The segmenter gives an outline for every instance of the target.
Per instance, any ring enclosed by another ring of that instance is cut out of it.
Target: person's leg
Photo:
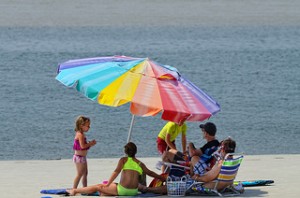
[[[99,185],[95,185],[81,188],[73,189],[69,190],[65,190],[70,194],[68,195],[74,196],[78,193],[91,194],[96,192],[100,190],[103,185],[104,184],[97,184]]]
[[[81,178],[82,178],[83,175],[85,171],[85,164],[81,163],[75,163],[77,172],[77,174],[74,180],[73,184],[73,188],[77,189],[75,188],[77,188]]]
[[[165,162],[167,162],[172,163],[174,159],[174,157],[177,151],[173,149],[171,149],[163,153],[162,157],[162,161]],[[162,165],[161,169],[163,174],[164,173],[165,173],[167,167],[164,165]]]
[[[98,190],[101,194],[101,196],[117,196],[118,194],[117,187],[117,183],[112,183],[108,186],[102,186],[98,188]]]
[[[193,157],[194,155],[194,153],[196,149],[193,143],[191,141],[188,146],[188,149],[189,157]]]
[[[197,164],[200,159],[200,157],[198,156],[194,156],[191,158],[190,165],[190,174],[191,176],[195,174],[194,171],[195,164]]]
[[[175,141],[176,140],[172,141],[172,143],[175,147],[176,148],[177,148],[176,145]],[[166,151],[170,150],[171,148],[167,145]],[[176,149],[175,148],[175,150],[176,150]]]
[[[172,163],[174,162],[174,156],[176,155],[177,151],[178,150],[172,149],[169,150],[165,152],[164,153],[162,156],[162,161]]]
[[[184,154],[182,152],[178,151],[177,151],[173,159],[173,163],[177,163],[181,162],[186,161],[185,158]]]
[[[76,167],[77,174],[74,180],[73,184],[73,188],[77,188],[81,178],[86,174],[87,165],[86,164],[86,157],[75,155],[73,157],[73,162],[75,163]],[[85,176],[85,181],[82,181],[83,184],[87,183],[86,182],[86,178]],[[84,185],[83,187],[85,187]]]
[[[199,156],[195,156],[191,158],[191,163],[193,167],[200,159],[200,157]]]
[[[178,161],[185,161],[184,156],[185,155],[181,152],[174,149],[170,149],[170,150],[164,153],[162,157],[162,160],[165,162],[174,163],[178,163]]]
[[[181,152],[174,149],[171,149],[169,150],[163,154],[162,159],[165,162],[174,163],[178,163],[180,161],[185,161],[184,156],[185,155]],[[165,171],[166,167],[164,167],[166,166],[162,167],[163,171]]]
[[[167,187],[166,185],[157,187],[148,187],[140,185],[138,186],[140,187],[138,187],[140,191],[144,193],[149,192],[157,194],[167,194]]]
[[[166,142],[162,139],[158,137],[157,140],[157,149],[160,155],[161,153],[162,157],[162,161],[164,161],[164,157],[163,156],[167,153],[166,149],[167,151],[167,146]],[[165,171],[165,167],[163,164],[160,169],[162,170],[162,173],[166,172]]]
[[[200,159],[199,161],[194,164],[193,169],[193,174],[197,174],[201,176],[204,175],[207,170],[208,166],[205,162]]]
[[[85,163],[83,163],[83,170],[82,181],[82,185],[83,187],[87,187],[87,182],[88,168],[87,162]]]

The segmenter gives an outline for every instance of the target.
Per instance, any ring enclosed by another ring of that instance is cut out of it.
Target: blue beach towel
[[[163,196],[160,194],[150,193],[148,192],[146,193],[142,193],[135,196],[138,197],[150,197]]]
[[[67,193],[66,189],[45,189],[40,191],[41,194],[51,194],[62,195],[66,195]],[[136,195],[136,197],[152,197],[161,196],[160,194],[148,193],[141,194],[143,193]],[[99,194],[97,191],[96,193],[90,194],[82,194],[84,197],[84,195],[87,196],[99,196]]]
[[[250,180],[248,181],[240,181],[234,182],[235,184],[239,182],[242,183],[243,187],[247,187],[258,186],[264,186],[269,185],[274,183],[274,180]]]
[[[62,195],[66,195],[67,193],[66,189],[44,189],[46,190],[41,190],[40,193],[43,194],[51,194]],[[99,196],[99,194],[97,191],[96,193],[90,194],[81,194],[84,196]]]
[[[40,193],[43,194],[57,194],[58,195],[63,194],[67,194],[66,189],[44,189],[46,190],[41,190]]]

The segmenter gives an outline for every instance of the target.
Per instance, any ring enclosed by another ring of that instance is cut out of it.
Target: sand
[[[48,196],[53,197],[59,197],[59,195],[50,195],[40,194],[41,189],[50,189],[71,188],[75,174],[75,167],[71,159],[64,159],[62,160],[42,160],[38,161],[34,160],[30,161],[0,161],[1,180],[0,181],[1,197],[10,198],[25,197],[23,198],[44,197]],[[299,184],[299,173],[300,155],[246,155],[238,173],[237,180],[249,180],[266,179],[275,180],[274,184],[270,186],[252,187],[247,187],[242,197],[299,197],[300,190],[297,184]],[[88,159],[89,171],[88,184],[90,185],[102,182],[103,180],[107,180],[117,164],[118,159]],[[159,158],[140,158],[151,170],[159,173],[161,172],[154,167]],[[150,183],[151,179],[148,177],[146,182]],[[118,182],[119,178],[115,180]]]

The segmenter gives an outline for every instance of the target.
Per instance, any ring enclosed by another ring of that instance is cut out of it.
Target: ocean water
[[[102,106],[82,96],[74,89],[65,87],[55,80],[57,64],[72,59],[101,56],[122,55],[137,57],[148,57],[158,62],[176,67],[183,75],[215,99],[221,105],[221,111],[210,119],[218,127],[217,136],[220,140],[230,136],[237,140],[237,150],[249,154],[289,154],[300,153],[299,141],[300,133],[300,27],[279,25],[271,26],[262,25],[256,26],[171,26],[90,27],[0,27],[0,77],[1,83],[0,118],[2,125],[0,129],[0,160],[63,159],[71,158],[74,133],[74,121],[77,116],[82,114],[91,117],[91,128],[87,135],[87,139],[96,139],[98,144],[89,150],[88,158],[119,157],[123,155],[123,146],[126,142],[131,118],[128,105],[116,108]],[[156,149],[156,137],[165,122],[158,117],[137,117],[134,124],[132,138],[138,147],[138,157],[158,157]],[[200,122],[189,122],[187,138],[199,147],[204,143],[198,126]],[[180,139],[176,142],[180,148]]]

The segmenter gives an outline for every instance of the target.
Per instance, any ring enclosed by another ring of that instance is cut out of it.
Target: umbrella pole
[[[134,122],[135,116],[136,115],[132,115],[131,123],[130,126],[127,140],[127,143],[130,142],[132,130]]]

